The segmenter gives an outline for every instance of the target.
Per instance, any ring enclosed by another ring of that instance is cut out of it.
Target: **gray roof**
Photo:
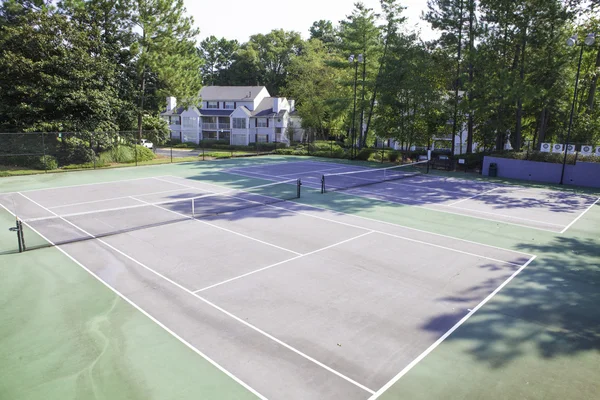
[[[230,101],[253,101],[261,90],[265,89],[264,86],[206,86],[201,88],[200,95],[203,100]]]
[[[272,116],[275,114],[273,110],[273,98],[271,97],[265,97],[255,109],[252,113],[253,118],[254,117],[259,117]]]
[[[204,109],[200,109],[200,112],[202,116],[230,116],[233,112],[234,110],[229,109],[225,110]]]

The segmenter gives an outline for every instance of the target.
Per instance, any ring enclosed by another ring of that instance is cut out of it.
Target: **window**
[[[246,119],[244,118],[233,118],[233,128],[236,129],[246,129]]]
[[[266,134],[257,134],[256,137],[256,141],[259,143],[268,143],[269,141],[269,136]]]
[[[281,134],[282,130],[282,128],[280,127],[276,127],[275,129],[275,133],[277,134]]]
[[[207,109],[218,109],[219,107],[219,103],[217,102],[211,101],[207,101]]]
[[[234,103],[235,102],[224,102],[224,109],[233,109],[235,108]]]
[[[198,126],[198,118],[194,117],[183,117],[183,127],[188,128],[194,128]]]
[[[266,118],[258,118],[257,121],[257,127],[261,128],[265,128],[268,127],[268,119]]]
[[[181,125],[180,117],[178,116],[171,116],[169,117],[170,121],[170,124],[173,125]]]

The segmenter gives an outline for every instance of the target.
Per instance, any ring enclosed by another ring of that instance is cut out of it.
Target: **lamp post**
[[[356,118],[357,84],[358,68],[358,64],[363,61],[363,55],[359,54],[356,58],[352,54],[348,59],[349,63],[354,65],[355,72],[354,76],[353,99],[353,107],[352,122],[351,135],[352,145],[351,158],[354,159],[356,155],[356,137],[355,126]]]
[[[585,39],[583,43],[578,45],[581,46],[578,63],[578,67],[576,76],[574,92],[567,135],[564,152],[563,164],[561,174],[560,184],[562,185],[564,180],[564,176],[569,145],[571,132],[578,89],[578,84],[580,73],[581,66],[584,47],[584,44],[588,46],[592,46],[595,41],[595,33],[589,33]],[[577,45],[577,35],[574,35],[567,40],[567,45],[570,47]]]

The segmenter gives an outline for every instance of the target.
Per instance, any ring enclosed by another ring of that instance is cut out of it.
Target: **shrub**
[[[89,147],[87,143],[78,138],[69,138],[67,139],[63,139],[64,141],[58,144],[56,150],[56,157],[60,165],[79,164],[83,164],[93,162],[95,155],[94,151]]]
[[[367,148],[362,148],[358,153],[356,156],[356,159],[359,160],[364,161],[368,161],[370,157],[373,152],[373,149]]]
[[[222,139],[218,140],[214,139],[205,139],[200,141],[200,146],[206,148],[218,148],[220,147],[215,147],[215,145],[221,145],[221,146],[230,144],[230,141],[226,139]]]
[[[137,160],[140,161],[149,161],[154,159],[155,155],[151,149],[150,151],[150,149],[140,145],[136,145],[137,156]]]
[[[155,158],[154,153],[149,149],[140,145],[136,145],[135,149],[129,146],[120,145],[115,147],[112,149],[101,153],[99,157],[99,162],[104,165],[114,163],[132,163],[136,161],[136,150],[137,152],[137,162],[145,161],[149,161]]]
[[[36,161],[35,159],[33,163],[32,161],[32,166],[37,169],[42,170],[53,170],[58,168],[58,162],[56,158],[52,156],[48,155],[44,156],[40,156]]]
[[[302,148],[293,148],[289,147],[291,148],[276,149],[273,153],[280,155],[290,155],[307,156],[308,154],[307,150],[306,150]]]
[[[389,152],[388,158],[390,162],[397,162],[400,157],[400,154],[396,151],[393,151]]]
[[[190,142],[185,142],[187,143],[178,143],[171,146],[174,148],[194,148],[198,147],[198,145],[194,143]]]

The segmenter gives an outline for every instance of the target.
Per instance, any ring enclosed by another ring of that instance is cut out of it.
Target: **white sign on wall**
[[[598,156],[600,156],[600,147],[599,145],[596,149],[595,155],[596,154]]]
[[[550,152],[552,147],[552,144],[550,143],[542,143],[540,148],[541,152]]]
[[[570,154],[574,154],[575,152],[575,145],[571,144],[570,143],[567,147],[567,153]]]
[[[593,152],[593,146],[589,145],[583,145],[582,144],[580,153],[583,155],[591,155]]]
[[[564,145],[562,144],[554,144],[552,148],[552,152],[555,153],[562,153],[564,150]]]

